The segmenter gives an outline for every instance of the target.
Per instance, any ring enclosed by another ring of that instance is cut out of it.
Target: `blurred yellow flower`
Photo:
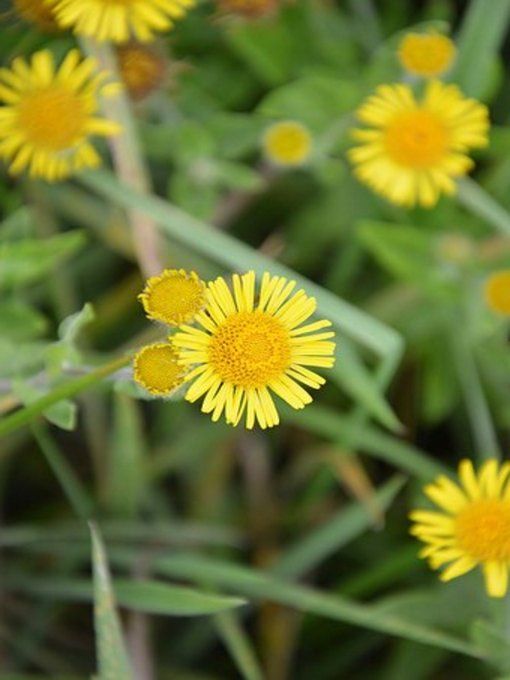
[[[420,553],[420,557],[427,559],[431,568],[436,569],[448,565],[440,574],[441,581],[448,581],[468,572],[477,566],[482,566],[487,593],[493,597],[502,597],[506,594],[510,564],[510,487],[508,483],[510,474],[510,463],[499,464],[497,460],[489,460],[482,465],[477,474],[470,460],[462,460],[458,469],[460,486],[443,475],[424,489],[427,496],[439,507],[440,511],[414,510],[410,516],[414,523],[410,532],[427,545]]]
[[[133,371],[135,380],[140,386],[153,395],[163,397],[167,396],[182,384],[185,374],[183,367],[178,362],[176,352],[169,343],[158,343],[143,347],[135,356],[133,364]]]
[[[399,45],[398,53],[399,59],[402,65],[409,73],[428,78],[438,77],[447,71],[455,58],[456,52],[455,44],[446,36],[436,33],[407,33]]]
[[[154,50],[144,45],[133,43],[118,48],[118,63],[120,75],[123,82],[132,99],[139,100],[144,98],[159,88],[162,84],[164,80],[166,72],[166,62],[163,56]]]
[[[263,147],[266,157],[272,162],[277,165],[291,167],[301,166],[309,159],[312,148],[312,140],[309,130],[303,125],[295,121],[283,121],[271,125],[266,131],[263,138]]]
[[[353,135],[361,144],[349,150],[349,156],[355,167],[356,176],[375,191],[395,203],[411,207],[417,204],[427,207],[435,206],[441,193],[452,194],[456,191],[455,178],[465,175],[473,166],[473,162],[467,154],[470,149],[485,146],[488,142],[489,121],[487,108],[475,100],[466,98],[455,85],[446,85],[438,81],[430,81],[421,100],[417,101],[410,87],[402,84],[378,86],[375,94],[369,97],[358,110],[357,117],[369,128],[353,130]]]
[[[157,32],[170,30],[173,26],[175,21],[183,17],[189,8],[194,5],[194,0],[46,0],[53,7],[58,22],[64,28],[71,28],[76,34],[93,38],[99,41],[112,41],[118,43],[126,42],[132,38],[145,42],[153,40]]]
[[[217,0],[217,5],[222,12],[235,14],[249,18],[255,18],[263,16],[273,11],[278,5],[278,0]]]
[[[237,425],[246,413],[246,428],[252,429],[257,421],[262,428],[276,426],[279,422],[279,418],[270,390],[296,409],[304,408],[312,399],[299,383],[317,390],[326,380],[306,367],[330,368],[334,362],[335,343],[330,340],[334,337],[333,331],[317,332],[332,325],[329,321],[324,320],[302,325],[315,311],[316,302],[301,290],[290,297],[296,282],[265,273],[262,279],[260,294],[256,294],[255,273],[251,271],[241,276],[235,274],[232,279],[233,294],[222,277],[208,284],[206,308],[195,319],[202,329],[183,325],[171,340],[179,355],[180,362],[191,369],[185,381],[193,381],[186,394],[187,401],[194,402],[205,395],[202,405],[202,412],[212,413],[212,420],[217,421],[224,413],[227,423]]]
[[[45,0],[13,0],[14,7],[17,13],[25,20],[36,25],[44,31],[54,31],[58,29],[58,25],[55,19],[54,13]]]
[[[484,290],[486,303],[491,310],[504,315],[510,315],[510,270],[503,270],[492,274],[486,279]]]
[[[30,175],[51,181],[60,180],[81,169],[98,166],[101,159],[89,140],[92,135],[109,136],[120,132],[116,123],[97,116],[99,105],[98,96],[105,93],[106,73],[95,74],[95,62],[91,59],[82,60],[77,50],[70,51],[57,70],[51,52],[44,50],[33,54],[30,64],[20,57],[15,58],[10,69],[4,68],[0,69],[0,109],[0,157],[10,163],[9,169],[12,174],[18,174],[28,169]]]
[[[188,272],[182,270],[164,270],[160,275],[149,278],[144,289],[139,298],[149,319],[162,322],[169,325],[178,325],[192,321],[205,304],[205,285],[195,272]]]

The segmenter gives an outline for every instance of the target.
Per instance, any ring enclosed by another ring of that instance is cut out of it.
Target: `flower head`
[[[441,476],[434,482],[423,489],[427,496],[439,507],[440,511],[416,510],[410,514],[413,525],[410,532],[426,544],[420,553],[420,557],[426,558],[433,570],[448,565],[440,574],[441,581],[448,581],[464,574],[478,566],[482,567],[488,594],[493,597],[502,597],[506,595],[510,562],[510,463],[499,464],[496,460],[489,460],[482,465],[477,474],[470,460],[462,460],[458,469],[460,484],[455,483],[445,476]]]
[[[503,315],[510,316],[510,270],[504,270],[493,273],[486,279],[484,291],[486,303],[491,310]]]
[[[260,17],[270,13],[278,6],[278,0],[217,0],[218,7],[222,12],[234,14],[251,19]]]
[[[27,168],[31,176],[44,178],[50,181],[60,180],[81,169],[100,165],[100,158],[89,139],[94,135],[109,136],[120,131],[117,124],[97,116],[99,94],[104,93],[106,73],[94,74],[95,62],[91,59],[81,60],[78,50],[68,52],[60,67],[56,70],[52,54],[47,49],[33,54],[30,64],[20,57],[14,60],[10,69],[0,69],[0,102],[4,104],[0,109],[0,157],[10,163],[9,169],[12,174],[19,174]]]
[[[138,384],[152,395],[163,397],[167,396],[181,385],[184,379],[185,371],[179,363],[176,352],[169,343],[158,343],[143,347],[135,356],[133,364],[134,378]]]
[[[194,5],[194,0],[46,0],[53,8],[58,22],[64,28],[71,28],[78,35],[94,38],[99,41],[112,41],[118,43],[126,42],[134,38],[144,43],[153,40],[157,32],[171,30],[175,20],[182,18],[188,9]]]
[[[402,65],[409,73],[428,78],[438,77],[447,71],[455,58],[456,50],[454,43],[446,36],[434,32],[429,33],[407,33],[399,45],[398,56]]]
[[[383,85],[378,87],[376,93],[368,98],[357,112],[358,119],[369,128],[353,130],[353,135],[361,144],[350,150],[349,155],[358,178],[378,193],[398,204],[412,206],[418,203],[425,207],[435,206],[441,193],[452,194],[456,191],[455,178],[465,175],[474,165],[467,153],[471,149],[487,145],[489,124],[487,108],[475,100],[466,98],[455,85],[446,85],[438,81],[429,81],[424,96],[419,102],[408,85]]]
[[[34,24],[41,30],[51,32],[57,30],[58,26],[52,9],[47,5],[46,0],[13,0],[14,7],[17,13],[25,20],[30,23]]]
[[[283,121],[271,125],[266,131],[263,138],[263,147],[266,157],[272,162],[277,165],[291,167],[301,166],[307,161],[310,156],[312,148],[312,140],[309,130],[303,125],[295,121]]]
[[[118,51],[118,61],[120,76],[130,95],[135,100],[139,100],[144,98],[159,88],[162,84],[164,80],[166,72],[166,60],[155,50],[143,45],[133,43],[120,47]]]
[[[255,275],[253,271],[240,276],[235,274],[232,279],[233,293],[222,277],[208,284],[206,296],[206,307],[195,319],[202,329],[183,325],[171,340],[179,355],[180,363],[192,369],[185,379],[191,383],[185,398],[192,403],[204,396],[202,411],[211,414],[214,422],[224,414],[228,424],[237,425],[246,413],[246,428],[251,429],[257,421],[262,428],[271,427],[280,422],[271,391],[296,409],[300,409],[313,400],[300,383],[316,390],[326,381],[307,367],[329,367],[333,366],[335,343],[330,340],[334,335],[333,331],[317,332],[332,325],[329,321],[322,320],[302,325],[315,311],[316,302],[301,290],[291,296],[296,282],[264,273],[258,295],[255,288]]]
[[[149,319],[162,322],[169,325],[178,325],[192,321],[205,304],[205,285],[195,272],[187,272],[183,270],[164,270],[160,275],[149,278],[144,289],[139,298]]]

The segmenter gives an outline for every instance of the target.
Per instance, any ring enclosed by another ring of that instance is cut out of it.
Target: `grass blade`
[[[245,680],[263,680],[264,676],[250,641],[248,637],[245,633],[235,614],[231,612],[224,612],[214,617],[214,623],[217,630],[236,665],[241,677]]]
[[[99,680],[127,680],[134,679],[125,647],[119,619],[115,607],[114,597],[106,554],[99,532],[94,523],[89,523],[92,540],[92,552],[94,595],[94,613],[98,664]]]
[[[478,183],[468,177],[459,180],[458,185],[458,199],[460,203],[473,214],[494,227],[505,236],[510,236],[510,213],[496,202]]]

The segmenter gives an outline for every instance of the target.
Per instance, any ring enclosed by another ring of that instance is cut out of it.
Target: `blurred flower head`
[[[13,4],[16,11],[24,20],[35,25],[44,32],[52,32],[58,30],[58,26],[52,8],[48,6],[46,0],[13,0]]]
[[[439,507],[439,511],[415,510],[410,515],[413,525],[410,532],[427,545],[420,553],[420,557],[426,558],[431,568],[436,569],[448,565],[440,574],[441,581],[448,581],[468,572],[477,566],[482,567],[487,593],[493,597],[502,597],[506,594],[510,564],[510,487],[508,483],[510,475],[510,463],[499,464],[495,459],[485,462],[476,474],[470,460],[462,460],[458,468],[459,485],[443,475],[424,489],[427,496]]]
[[[355,167],[356,176],[375,191],[395,203],[410,207],[417,204],[429,208],[436,204],[441,193],[452,194],[456,191],[455,179],[466,174],[473,166],[473,160],[467,155],[470,149],[486,146],[488,142],[489,121],[487,108],[476,100],[466,98],[455,85],[446,85],[438,81],[430,81],[427,85],[424,96],[418,101],[410,87],[404,84],[382,85],[358,108],[357,117],[367,128],[353,130],[353,136],[360,144],[349,151],[349,156]]]
[[[154,396],[164,397],[168,396],[183,383],[185,371],[179,363],[176,352],[169,343],[157,343],[143,347],[136,355],[133,364],[133,372],[136,382],[144,389]]]
[[[406,34],[399,45],[398,54],[399,59],[405,70],[414,75],[430,78],[438,77],[445,73],[451,66],[456,54],[455,44],[448,37],[438,33],[411,33]]]
[[[303,165],[310,157],[312,150],[312,138],[308,129],[300,123],[295,121],[282,121],[271,125],[265,132],[263,138],[263,147],[266,158],[276,165],[287,167],[298,167]]]
[[[118,48],[118,65],[121,78],[131,98],[135,100],[141,100],[156,90],[160,88],[164,81],[167,69],[166,59],[156,51],[144,45],[133,43]]]
[[[506,316],[510,316],[510,270],[502,270],[491,274],[487,279],[485,283],[484,290],[485,299],[488,307],[492,310],[498,313]]]
[[[301,290],[291,296],[296,282],[265,273],[260,286],[260,292],[256,292],[255,273],[251,271],[241,276],[235,274],[232,278],[232,291],[222,277],[208,284],[205,309],[195,318],[201,329],[183,325],[171,339],[182,364],[191,370],[185,379],[191,383],[185,398],[192,403],[203,397],[202,412],[211,413],[214,422],[224,415],[227,422],[236,426],[245,416],[246,428],[252,429],[257,421],[263,429],[279,424],[279,417],[271,393],[275,393],[295,409],[300,409],[313,400],[301,384],[317,390],[326,381],[308,367],[330,368],[333,364],[335,345],[333,331],[319,332],[331,325],[330,321],[323,320],[301,325],[315,312],[316,302]]]
[[[34,54],[29,63],[20,57],[16,58],[9,69],[0,69],[0,101],[3,105],[0,109],[0,157],[7,161],[11,174],[19,174],[27,169],[31,176],[43,178],[50,181],[61,180],[81,169],[95,167],[100,164],[100,158],[90,141],[93,135],[108,136],[119,133],[119,126],[114,122],[98,116],[99,96],[107,93],[110,86],[106,85],[107,74],[95,72],[96,65],[93,59],[82,59],[77,49],[70,51],[57,69],[51,52],[44,50]]]
[[[194,0],[46,0],[54,11],[57,20],[62,28],[70,28],[78,35],[94,38],[99,41],[127,42],[133,38],[141,42],[152,41],[158,32],[167,31],[173,27],[175,21],[183,17],[189,8],[194,5]]]
[[[205,285],[195,272],[188,272],[182,270],[164,270],[160,275],[149,278],[144,289],[139,298],[149,319],[161,322],[170,325],[178,325],[191,322],[205,304]]]

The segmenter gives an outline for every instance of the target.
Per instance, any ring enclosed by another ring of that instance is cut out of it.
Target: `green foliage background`
[[[408,535],[408,509],[423,502],[421,486],[442,471],[453,471],[460,458],[506,457],[510,420],[508,322],[486,309],[481,288],[488,273],[510,266],[509,72],[504,68],[510,0],[432,0],[428,2],[297,0],[283,4],[276,15],[252,22],[218,16],[212,2],[202,2],[157,47],[178,65],[171,83],[134,109],[135,124],[156,190],[153,196],[126,189],[106,166],[59,185],[0,179],[0,571],[0,679],[65,678],[213,680],[226,679],[482,679],[510,677],[508,602],[488,601],[477,572],[445,586],[417,558],[418,547]],[[320,313],[335,323],[339,341],[337,365],[313,405],[301,412],[282,409],[284,425],[270,432],[245,432],[214,423],[186,402],[147,400],[131,382],[124,354],[163,334],[147,322],[136,297],[144,283],[133,250],[125,210],[134,208],[153,218],[164,238],[165,266],[194,269],[205,279],[233,270],[283,273],[299,280],[317,299]],[[400,37],[411,28],[451,31],[460,52],[450,79],[491,107],[491,145],[478,154],[475,177],[461,181],[457,198],[443,200],[432,210],[405,211],[376,198],[353,179],[345,157],[355,107],[378,84],[404,78],[394,53]],[[276,174],[260,161],[260,136],[270,122],[289,118],[305,123],[314,135],[314,154],[307,168]],[[22,23],[5,2],[0,37],[0,56],[4,64],[47,45],[59,56],[75,43],[69,35],[46,36]]]

